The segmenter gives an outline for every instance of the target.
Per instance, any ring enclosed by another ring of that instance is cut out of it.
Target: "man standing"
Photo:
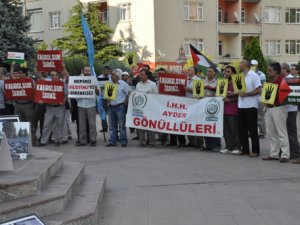
[[[259,137],[260,139],[264,139],[266,135],[266,130],[265,117],[264,104],[263,104],[259,102],[258,111],[258,121]],[[257,60],[253,59],[252,61],[251,59],[251,65],[255,67],[254,73],[255,72],[259,75],[262,86],[265,81],[266,83],[266,77],[264,73],[258,69],[258,64]]]
[[[158,94],[158,89],[156,85],[153,81],[149,80],[150,71],[143,69],[141,69],[139,74],[140,80],[136,87],[136,91],[141,92]],[[154,147],[155,145],[155,133],[152,131],[138,130],[139,135],[139,139],[141,143],[141,146],[146,146],[146,140],[145,136],[147,132],[148,135],[149,143],[150,146]]]
[[[299,158],[300,154],[299,149],[300,151],[300,148],[297,136],[297,118],[298,106],[296,105],[286,105],[287,117],[286,123],[290,150],[290,159],[292,159]],[[295,75],[290,74],[291,71],[289,65],[283,62],[281,70],[281,74],[283,79],[288,78],[286,79],[292,78],[296,78],[296,74],[293,72]],[[295,67],[292,66],[294,72],[295,71],[296,71]]]
[[[77,99],[78,112],[79,126],[79,142],[75,144],[77,145],[75,146],[83,146],[87,145],[88,140],[87,139],[87,132],[86,128],[87,122],[89,127],[90,142],[92,147],[96,147],[96,94],[94,98],[83,98]],[[90,73],[91,71],[89,66],[85,66],[83,69],[83,75],[86,76],[91,76]],[[97,95],[98,90],[95,86],[95,91]]]
[[[117,140],[118,128],[120,131],[120,142],[122,147],[126,147],[128,142],[125,124],[126,115],[126,111],[128,99],[128,96],[131,90],[130,86],[125,82],[122,79],[122,71],[119,69],[114,69],[112,72],[112,77],[111,77],[114,84],[117,84],[117,96],[115,100],[108,100],[109,127],[110,137],[110,142],[105,146],[109,147],[116,146]]]
[[[280,151],[281,151],[281,155],[280,162],[283,163],[288,162],[290,156],[288,136],[286,124],[287,118],[287,112],[285,106],[279,104],[278,99],[279,91],[277,93],[274,105],[268,105],[267,121],[267,125],[270,136],[270,141],[271,145],[270,156],[261,159],[266,160],[278,160]],[[282,80],[281,72],[281,68],[279,63],[272,63],[268,68],[268,74],[271,80],[271,83],[278,84],[278,87]]]
[[[98,78],[101,87],[101,91],[104,92],[104,87],[106,82],[112,82],[112,78],[110,73],[111,71],[110,67],[108,66],[104,66],[103,73],[104,74],[99,75]],[[104,120],[101,120],[102,128],[103,129],[99,131],[101,132],[107,132],[108,128],[108,126],[106,116]],[[105,114],[107,114],[108,110],[107,105],[107,100],[104,98],[103,97],[104,95],[102,94],[102,106],[105,112]],[[100,95],[99,97],[101,97]]]
[[[63,138],[63,130],[64,120],[66,108],[64,103],[62,104],[47,104],[46,107],[46,113],[45,113],[43,129],[42,135],[39,146],[43,146],[47,144],[49,140],[52,131],[52,138],[55,142],[55,146],[60,146],[60,144]],[[50,71],[51,81],[56,82],[60,81],[60,75],[55,71]],[[61,81],[64,85],[64,93],[65,99],[67,96],[67,89],[65,83]],[[56,129],[51,129],[54,127]]]
[[[35,112],[34,103],[32,99],[28,99],[26,100],[19,100],[15,101],[14,114],[19,116],[20,122],[30,122],[32,144],[32,146],[36,146],[36,130],[34,122],[35,122]],[[17,72],[16,70],[17,75],[17,79],[20,79],[25,78],[28,76],[28,72],[26,68],[19,68]],[[32,78],[31,80],[32,86],[35,87],[35,83]],[[11,66],[12,66],[12,70],[14,70],[15,65],[14,61]]]
[[[250,70],[251,65],[250,60],[244,58],[240,64],[240,68],[243,73],[245,77],[246,91],[245,93],[239,93],[238,104],[239,129],[240,141],[241,141],[242,151],[237,154],[244,155],[249,155],[249,157],[258,157],[260,153],[260,147],[258,135],[257,118],[257,113],[259,98],[261,91],[261,82],[259,77],[254,71]],[[252,148],[252,152],[250,153],[249,143],[248,138],[248,132],[250,133]],[[232,153],[237,153],[236,151]]]
[[[186,96],[190,98],[193,98],[193,81],[196,80],[201,80],[197,75],[197,68],[192,66],[193,67],[189,67],[188,70],[187,75],[188,73],[187,87],[186,92]],[[201,137],[202,138],[195,136],[187,136],[188,138],[189,143],[184,147],[193,147],[198,148],[198,147],[202,148],[203,142],[203,138]]]

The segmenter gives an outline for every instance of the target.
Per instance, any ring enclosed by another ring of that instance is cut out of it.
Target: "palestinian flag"
[[[192,45],[190,43],[190,49],[194,65],[194,66],[198,66],[201,71],[206,75],[207,73],[207,68],[212,67],[217,69],[216,75],[219,78],[223,78],[223,76],[222,74],[217,68],[217,65],[210,60],[204,55],[200,52]]]

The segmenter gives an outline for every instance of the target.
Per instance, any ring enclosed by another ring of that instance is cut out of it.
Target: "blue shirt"
[[[113,106],[116,105],[123,103],[124,103],[125,100],[131,90],[130,86],[125,82],[123,80],[119,80],[118,82],[117,89],[117,97],[116,99],[111,101],[110,104],[111,105]]]

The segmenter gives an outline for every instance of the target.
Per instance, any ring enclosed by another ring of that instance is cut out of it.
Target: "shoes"
[[[168,143],[170,144],[165,145],[169,147],[170,146],[176,146],[178,144],[172,143]]]
[[[241,151],[238,155],[242,156],[247,155],[249,156],[251,154],[247,153]]]
[[[300,159],[298,159],[292,162],[294,164],[300,164]]]
[[[127,147],[127,144],[121,144],[122,147]]]
[[[76,142],[75,146],[79,147],[82,146],[86,146],[86,144],[78,142],[79,143]]]
[[[255,153],[252,153],[247,156],[249,157],[259,157],[259,154]]]
[[[194,144],[189,143],[184,146],[186,147],[195,147]]]
[[[72,136],[70,136],[69,135],[68,140],[72,140]]]
[[[42,146],[46,146],[46,144],[40,142],[36,144],[38,145],[35,145],[41,147]]]
[[[185,147],[185,144],[179,144],[178,147]]]
[[[106,147],[110,147],[117,146],[111,143],[110,143],[106,145]]]
[[[150,144],[151,147],[155,147],[155,144]]]
[[[289,162],[289,159],[285,158],[281,158],[280,161],[280,163],[285,163]]]
[[[144,147],[147,145],[145,143],[141,143],[141,146]]]
[[[90,143],[91,147],[96,147],[96,143],[98,142],[95,141],[91,141],[91,145]]]
[[[55,146],[58,147],[60,146],[60,142],[55,142]]]
[[[273,157],[270,156],[262,158],[262,160],[270,161],[271,160],[278,160],[280,159]]]
[[[259,139],[265,139],[265,135],[261,134],[259,135]]]
[[[103,129],[98,132],[107,132],[107,129]]]
[[[133,138],[131,139],[133,140],[139,140],[139,137],[135,137]]]
[[[241,151],[239,150],[234,150],[233,149],[232,154],[239,155],[241,154]]]
[[[222,149],[221,148],[220,153],[225,154],[231,153],[232,152],[227,149]]]
[[[68,142],[68,140],[64,140],[60,143],[63,144],[67,144]]]

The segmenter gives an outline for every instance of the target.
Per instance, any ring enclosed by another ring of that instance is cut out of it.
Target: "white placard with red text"
[[[224,103],[222,97],[207,97],[200,100],[189,98],[155,94],[149,94],[138,92],[131,92],[129,99],[129,103],[126,121],[126,127],[133,127],[139,129],[147,130],[171,134],[175,134],[196,136],[217,137],[223,137],[223,121]]]

